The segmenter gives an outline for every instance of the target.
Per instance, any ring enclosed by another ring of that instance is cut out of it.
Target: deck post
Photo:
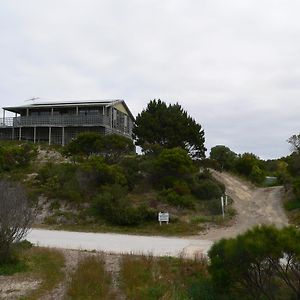
[[[51,127],[49,127],[49,139],[48,142],[49,140],[49,145],[51,145]]]
[[[62,146],[66,145],[65,144],[65,129],[66,128],[62,127]]]
[[[22,128],[20,125],[19,130],[19,141],[21,141],[22,132]]]
[[[36,143],[36,126],[34,126],[33,131],[34,129],[33,136],[33,142]]]
[[[12,127],[12,140],[14,140],[14,127]]]

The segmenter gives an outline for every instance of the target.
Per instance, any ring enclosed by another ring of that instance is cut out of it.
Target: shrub
[[[198,198],[202,200],[207,200],[219,198],[222,196],[223,192],[223,191],[219,184],[214,181],[210,179],[206,179],[206,180],[201,181],[195,185],[192,189],[192,193]]]
[[[122,187],[118,185],[113,186],[104,188],[102,193],[98,194],[94,199],[92,207],[94,214],[102,217],[108,222],[116,225],[127,226],[132,226],[137,225],[155,218],[155,214],[150,210],[148,210],[146,206],[142,205],[136,207],[132,206],[126,198],[126,190]]]
[[[191,158],[188,155],[186,151],[180,148],[175,148],[171,149],[164,149],[153,162],[154,170],[153,179],[154,177],[154,182],[160,186],[168,188],[173,186],[175,182],[179,179],[184,179],[193,175],[196,171],[196,169]]]
[[[49,196],[55,198],[63,198],[70,201],[79,202],[83,201],[80,186],[77,179],[76,175],[77,171],[77,166],[69,163],[59,164],[48,163],[43,167],[39,171],[38,179],[39,179],[41,183],[45,193]]]
[[[195,206],[195,202],[194,198],[190,195],[180,195],[173,190],[171,189],[165,189],[167,190],[163,190],[159,195],[160,200],[168,203],[173,206],[175,206],[183,208],[189,208],[193,209]]]
[[[36,147],[31,144],[27,143],[15,145],[1,146],[0,149],[0,170],[5,171],[10,171],[16,168],[23,168],[28,166],[37,153],[37,151]]]

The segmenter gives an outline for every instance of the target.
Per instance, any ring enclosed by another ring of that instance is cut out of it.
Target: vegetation
[[[16,263],[18,259],[14,249],[16,245],[25,237],[34,218],[34,214],[24,190],[19,184],[1,180],[0,183],[0,264]]]
[[[173,105],[171,104],[168,105],[164,102],[160,100],[153,100],[148,103],[147,108],[140,113],[136,118],[135,125],[133,129],[133,136],[136,141],[136,145],[141,146],[145,153],[154,153],[162,148],[174,148],[179,147],[186,150],[193,158],[205,158],[204,136],[204,132],[200,124],[196,123],[194,119],[188,115],[178,103]]]
[[[246,178],[256,184],[261,185],[264,183],[267,174],[266,169],[265,163],[258,157],[252,153],[245,153],[241,155],[238,155],[232,151],[228,147],[221,145],[219,145],[212,148],[210,154],[210,159],[216,163],[211,165],[216,169],[230,171],[242,176]]]
[[[67,296],[71,299],[84,299],[91,300],[95,299],[100,300],[111,300],[116,299],[111,292],[111,276],[106,272],[105,267],[105,263],[103,257],[99,256],[89,256],[80,260],[75,271],[71,276],[71,281],[67,292]]]
[[[63,254],[57,250],[53,249],[41,248],[33,248],[28,252],[24,256],[25,261],[29,267],[28,270],[29,274],[41,282],[37,289],[36,289],[29,294],[23,299],[30,300],[35,300],[39,299],[48,293],[57,285],[63,280],[65,275],[63,270],[65,262],[65,259]]]
[[[135,256],[127,255],[122,257],[120,276],[120,285],[126,296],[126,299],[137,300],[141,299],[145,300],[168,299],[180,300],[201,299],[209,299],[210,287],[206,285],[207,276],[206,265],[206,261],[200,258],[193,260],[186,260],[182,258],[171,258],[167,257],[161,258],[156,258],[149,256]]]
[[[273,227],[261,226],[248,231],[244,234],[232,239],[224,239],[214,244],[209,252],[210,262],[209,271],[211,275],[215,290],[219,294],[224,296],[233,295],[233,299],[300,299],[300,286],[299,281],[300,271],[300,246],[299,248],[300,236],[299,231],[292,227],[288,227],[280,230]]]
[[[32,300],[39,299],[48,293],[59,283],[64,279],[64,274],[63,269],[65,260],[63,254],[57,250],[44,248],[38,248],[34,247],[28,242],[24,241],[16,245],[16,250],[18,253],[19,260],[13,264],[0,264],[0,275],[11,275],[15,273],[21,277],[32,279],[37,281],[38,283],[37,287],[24,297],[21,299],[28,300]]]

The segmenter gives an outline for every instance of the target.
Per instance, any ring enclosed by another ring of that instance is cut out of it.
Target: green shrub
[[[129,201],[126,198],[126,190],[122,187],[118,185],[116,185],[109,187],[105,188],[102,193],[98,194],[94,199],[93,203],[92,208],[94,214],[100,216],[106,220],[106,221],[115,225],[127,226],[131,226],[138,225],[142,223],[150,220],[155,219],[156,215],[153,211],[149,210],[146,206],[142,205],[136,207],[131,205]]]
[[[32,160],[37,154],[37,150],[35,146],[31,144],[27,143],[23,143],[25,144],[20,144],[4,145],[0,146],[0,170],[5,171],[10,171],[17,168],[23,168],[28,166]]]
[[[293,191],[297,199],[298,198],[300,201],[300,177],[296,178],[293,182]]]
[[[80,185],[77,179],[77,166],[69,163],[59,164],[48,163],[43,167],[39,170],[39,174],[38,178],[43,188],[45,193],[49,196],[55,198],[64,198],[62,199],[73,201],[78,203],[83,201]]]
[[[221,185],[210,179],[205,179],[207,180],[203,180],[198,183],[192,188],[192,192],[194,196],[202,200],[207,200],[219,198],[222,196],[223,192]]]
[[[165,189],[167,190],[163,190],[159,195],[159,199],[162,201],[169,203],[170,205],[179,207],[184,208],[188,208],[193,209],[195,206],[195,202],[194,198],[190,195],[180,195],[173,190],[171,189]]]

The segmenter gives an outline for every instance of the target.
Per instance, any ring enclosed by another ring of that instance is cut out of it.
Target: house
[[[80,133],[90,131],[97,132],[101,134],[110,134],[114,133],[131,138],[134,118],[124,100],[120,100],[92,101],[89,100],[80,102],[73,101],[71,102],[47,102],[33,103],[29,105],[10,107],[3,107],[3,117],[0,123],[0,140],[25,140],[35,142],[47,142],[49,145],[54,144],[66,145]],[[14,113],[15,117],[6,117],[6,112]]]

